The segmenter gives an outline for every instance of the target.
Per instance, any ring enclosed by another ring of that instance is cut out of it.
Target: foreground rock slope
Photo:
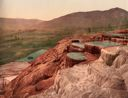
[[[111,49],[104,49],[103,48],[102,53],[99,59],[91,63],[87,64],[78,64],[71,68],[65,69],[58,72],[56,77],[54,85],[45,91],[41,94],[40,94],[33,96],[29,97],[32,98],[128,98],[128,91],[127,93],[128,87],[128,64],[127,60],[128,54],[128,50],[127,48],[115,47],[112,51],[108,51]],[[116,59],[111,59],[114,57]],[[117,64],[118,64],[118,66],[114,66]],[[110,63],[107,62],[111,62],[111,66]]]
[[[127,66],[128,62],[127,58],[128,56],[128,51],[127,46],[116,46],[112,47],[112,46],[107,47],[104,43],[111,44],[111,39],[107,36],[108,37],[101,35],[103,34],[94,34],[94,35],[75,37],[75,36],[71,38],[66,38],[58,42],[56,46],[54,48],[50,49],[36,59],[35,61],[31,62],[31,65],[29,66],[24,70],[13,80],[5,87],[5,98],[29,98],[27,97],[34,98],[128,98],[128,94],[127,90],[128,84],[127,74],[128,70]],[[99,41],[103,46],[91,43],[91,44],[86,43],[93,41]]]
[[[55,47],[49,50],[44,54],[39,57],[34,61],[32,62],[30,66],[23,71],[17,78],[13,80],[6,86],[5,93],[5,98],[25,98],[31,95],[39,93],[47,89],[54,84],[54,80],[58,71],[59,70],[71,67],[76,64],[81,63],[81,60],[76,60],[68,57],[67,54],[67,52],[68,54],[70,49],[69,47],[73,41],[69,39],[71,38],[66,38],[58,43]],[[85,52],[84,51],[83,55],[87,54],[86,55],[87,60],[84,60],[85,63],[89,62],[93,60],[97,59],[97,57]],[[89,37],[88,39],[90,39]],[[78,50],[79,52],[79,49]]]

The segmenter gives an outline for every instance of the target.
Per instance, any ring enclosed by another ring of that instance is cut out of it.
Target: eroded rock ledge
[[[5,98],[27,98],[28,96],[36,94],[42,92],[47,89],[54,84],[54,82],[56,75],[58,71],[59,70],[60,70],[71,67],[82,62],[85,63],[89,63],[87,62],[93,61],[99,57],[91,54],[92,53],[83,52],[82,55],[82,61],[79,57],[75,59],[70,56],[66,55],[69,53],[74,51],[71,51],[70,47],[72,43],[72,40],[67,38],[68,39],[61,40],[54,48],[50,49],[31,63],[31,65],[27,68],[20,74],[19,74],[17,78],[13,80],[6,86],[5,91]],[[76,52],[78,52],[79,55],[81,51],[80,50],[82,49],[78,49],[81,47],[77,47],[75,51]],[[84,54],[86,56],[84,60],[83,58]],[[89,37],[88,40],[91,40]],[[76,60],[79,59],[81,60]],[[80,54],[79,56],[81,56]]]
[[[100,58],[92,63],[88,64],[79,64],[71,68],[60,70],[57,74],[54,85],[45,91],[41,94],[40,94],[33,96],[29,97],[32,98],[128,98],[128,59],[127,61],[128,55],[128,49],[123,47],[113,47],[114,50],[108,49],[102,50],[101,54],[102,53]],[[118,66],[114,66],[117,65],[118,63]]]

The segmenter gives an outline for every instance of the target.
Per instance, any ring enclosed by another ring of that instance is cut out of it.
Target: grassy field
[[[36,32],[21,32],[23,33],[19,32],[21,33],[15,33],[8,35],[10,34],[2,36],[1,35],[0,42],[0,65],[3,64],[25,57],[32,53],[41,49],[47,49],[52,47],[56,45],[56,42],[69,35],[71,34],[67,33],[54,33],[46,32],[48,33]]]

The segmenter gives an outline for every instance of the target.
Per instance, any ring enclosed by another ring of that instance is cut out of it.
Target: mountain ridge
[[[113,9],[102,11],[95,11],[83,12],[79,12],[68,14],[64,16],[59,17],[49,21],[45,21],[44,23],[38,24],[41,26],[38,26],[43,28],[44,25],[44,28],[53,28],[57,27],[56,28],[60,26],[64,28],[71,27],[80,27],[85,28],[94,27],[103,26],[105,27],[110,24],[113,25],[119,24],[119,22],[120,20],[118,22],[118,18],[119,19],[123,19],[128,18],[128,12],[122,9],[118,8],[113,8]],[[101,25],[97,24],[100,23],[101,23]],[[112,21],[113,19],[113,23]]]
[[[62,16],[58,17],[48,21],[46,21],[35,19],[23,19],[7,18],[0,18],[0,21],[2,21],[4,22],[0,22],[0,26],[1,28],[4,23],[4,27],[0,29],[2,30],[5,31],[16,31],[20,30],[23,31],[30,30],[46,32],[52,32],[68,30],[71,31],[79,31],[83,30],[87,31],[88,28],[106,27],[110,27],[115,26],[119,27],[128,23],[128,11],[125,10],[117,7],[111,9],[102,11],[98,10],[85,12],[76,12],[72,13]],[[17,23],[21,25],[19,26],[17,26]],[[12,20],[14,22],[8,22]],[[7,21],[7,23],[5,22],[4,21]],[[23,23],[24,21],[25,23],[25,24]]]

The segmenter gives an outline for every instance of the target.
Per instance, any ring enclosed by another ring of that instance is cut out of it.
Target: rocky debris
[[[101,52],[102,53],[100,58],[97,60],[91,63],[87,64],[79,64],[71,68],[61,70],[58,72],[53,86],[43,92],[44,93],[39,94],[29,97],[30,98],[128,98],[128,64],[127,62],[123,63],[118,63],[121,64],[120,67],[114,67],[113,64],[117,61],[116,58],[121,55],[126,55],[126,51],[127,51],[125,48],[124,54],[122,54],[122,49],[124,48],[119,47],[115,47],[115,49],[113,49],[110,53],[110,48],[105,51]],[[111,62],[112,65],[111,66],[106,64],[106,60],[107,56],[109,59],[113,57],[114,55],[115,59],[113,60]],[[111,54],[113,50],[116,53]],[[104,57],[105,59],[101,59]],[[118,50],[115,50],[116,49]]]

